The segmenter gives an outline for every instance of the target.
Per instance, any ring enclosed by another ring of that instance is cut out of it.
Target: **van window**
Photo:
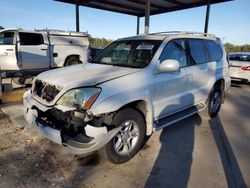
[[[183,39],[179,39],[177,40],[173,40],[168,43],[164,49],[160,57],[160,62],[161,62],[168,59],[173,59],[179,61],[180,65],[180,67],[184,67],[187,66],[187,52],[185,44],[185,40]]]
[[[25,33],[21,32],[19,33],[20,41],[20,45],[40,45],[44,43],[43,41],[43,37],[42,34],[30,33]]]
[[[219,61],[222,57],[222,51],[220,45],[215,41],[210,40],[206,40],[207,48],[210,59],[209,57],[209,61]]]
[[[10,45],[14,44],[14,32],[4,32],[6,33],[1,33],[0,36],[0,45]]]
[[[189,39],[188,41],[189,45],[191,58],[193,62],[191,63],[198,64],[206,63],[206,55],[203,43],[203,40],[195,39]]]

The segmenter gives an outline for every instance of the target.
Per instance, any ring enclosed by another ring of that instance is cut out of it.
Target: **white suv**
[[[72,153],[81,154],[92,152],[101,149],[103,155],[113,163],[122,163],[133,157],[142,146],[146,135],[151,135],[153,131],[160,129],[194,114],[200,111],[209,118],[214,117],[218,112],[224,100],[226,91],[230,86],[230,78],[228,74],[228,65],[225,51],[219,39],[212,35],[202,33],[172,32],[136,36],[120,39],[112,43],[98,54],[93,60],[86,64],[72,66],[46,72],[39,75],[36,79],[31,90],[24,94],[25,117],[28,122],[38,128],[45,137],[52,141],[68,148]]]

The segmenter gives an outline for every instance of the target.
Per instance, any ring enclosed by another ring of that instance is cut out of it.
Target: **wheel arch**
[[[63,66],[65,67],[67,62],[68,62],[69,59],[73,57],[79,59],[79,61],[83,62],[81,60],[81,58],[79,54],[70,54],[72,55],[68,55],[65,59]]]
[[[146,135],[151,135],[153,131],[153,127],[154,123],[153,114],[152,106],[151,105],[146,102],[148,101],[142,100],[138,100],[129,103],[121,107],[119,110],[126,108],[132,108],[138,110],[143,116],[145,121],[146,127]]]
[[[221,92],[222,96],[222,101],[224,104],[225,98],[225,88],[226,90],[225,85],[225,81],[222,77],[221,79],[217,80],[214,85],[214,86],[218,86],[221,90],[222,94]]]

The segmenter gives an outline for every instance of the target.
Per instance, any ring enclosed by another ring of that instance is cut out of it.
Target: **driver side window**
[[[177,40],[173,40],[168,43],[163,50],[161,55],[160,58],[160,62],[162,62],[168,59],[172,59],[176,60],[180,63],[180,67],[186,67],[187,65],[187,52],[186,48],[185,41],[184,39],[179,39]]]

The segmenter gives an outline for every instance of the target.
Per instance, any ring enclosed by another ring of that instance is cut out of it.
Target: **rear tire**
[[[68,66],[80,64],[83,63],[76,57],[70,57],[65,64],[65,66]]]
[[[212,89],[206,102],[206,109],[202,111],[201,112],[200,114],[205,117],[209,119],[210,119],[216,116],[218,113],[221,107],[222,101],[222,93],[221,88],[217,85],[215,85]]]
[[[143,145],[146,133],[145,121],[143,115],[138,111],[134,109],[128,108],[125,109],[120,111],[116,114],[114,118],[113,123],[116,127],[122,127],[120,131],[111,139],[109,143],[105,145],[103,149],[100,150],[101,155],[111,162],[116,164],[125,162],[129,160],[134,156],[135,156],[142,146]]]

